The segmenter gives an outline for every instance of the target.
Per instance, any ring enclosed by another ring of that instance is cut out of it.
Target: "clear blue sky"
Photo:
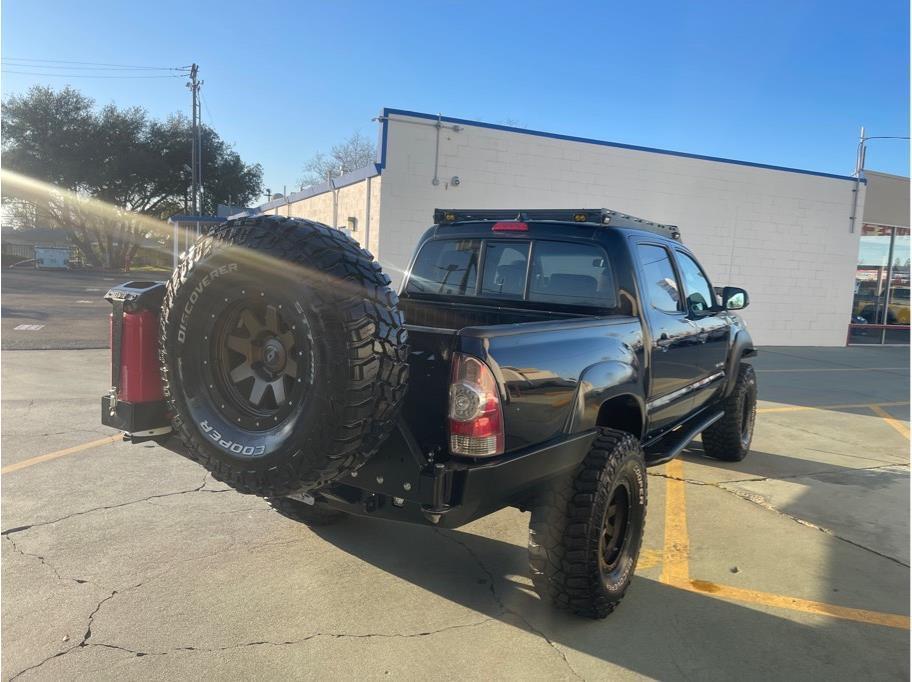
[[[870,135],[909,135],[909,23],[907,1],[883,0],[869,3],[799,0],[750,2],[440,2],[119,2],[96,0],[88,3],[30,0],[3,3],[2,58],[51,59],[156,66],[200,64],[204,103],[203,117],[250,162],[262,162],[267,185],[275,191],[294,187],[306,158],[357,131],[375,137],[373,118],[384,105],[499,123],[511,120],[532,129],[843,174],[852,172],[858,128],[863,123]],[[2,93],[22,92],[34,83],[72,84],[103,103],[144,106],[155,117],[189,108],[189,92],[179,79],[117,79],[61,78],[3,73]],[[907,142],[874,141],[869,148],[867,167],[907,176],[910,151]],[[3,69],[28,71],[5,61]]]

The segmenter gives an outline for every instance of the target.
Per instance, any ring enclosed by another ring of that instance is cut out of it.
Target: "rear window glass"
[[[480,240],[434,240],[426,243],[422,248],[412,270],[406,290],[410,293],[426,293],[438,295],[474,295],[477,281],[478,258],[480,249]]]
[[[481,297],[498,297],[518,299],[522,299],[524,294],[529,246],[529,242],[502,242],[488,241],[486,245],[484,269],[482,280]]]
[[[617,306],[614,280],[610,264],[604,252],[596,246],[576,243],[539,241],[534,244],[528,300],[571,305],[597,306],[611,308]]]
[[[495,238],[491,239],[436,239],[426,242],[418,253],[404,290],[406,294],[448,296],[464,296],[522,301],[541,304],[607,308],[617,308],[618,296],[610,260],[600,246],[590,243]]]

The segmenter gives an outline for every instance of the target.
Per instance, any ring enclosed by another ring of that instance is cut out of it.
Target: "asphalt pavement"
[[[5,268],[0,276],[3,295],[0,313],[0,346],[1,350],[16,349],[87,349],[108,347],[110,304],[102,298],[112,286],[133,280],[166,280],[170,273],[166,271],[146,271],[118,273],[72,270],[37,270],[33,268]]]
[[[2,357],[2,555],[2,676],[3,680],[117,679],[549,679],[909,679],[909,361],[908,348],[762,349],[756,361],[761,401],[752,453],[740,464],[705,459],[697,441],[676,461],[650,470],[647,533],[637,575],[621,607],[605,621],[588,621],[554,611],[532,592],[526,560],[527,514],[507,509],[451,531],[354,518],[314,530],[278,515],[261,499],[239,494],[212,480],[201,467],[153,444],[129,445],[99,423],[99,400],[109,381],[107,350],[5,350]],[[42,308],[46,326],[57,325],[59,312]],[[4,310],[11,304],[4,272]]]

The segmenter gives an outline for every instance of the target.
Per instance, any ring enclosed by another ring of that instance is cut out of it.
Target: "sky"
[[[102,104],[140,105],[156,118],[190,109],[190,93],[181,78],[97,78],[24,74],[21,60],[53,60],[164,67],[200,64],[204,120],[247,161],[263,165],[265,184],[274,192],[296,189],[306,160],[356,132],[376,138],[375,116],[386,106],[618,142],[840,174],[852,174],[860,125],[871,135],[909,136],[909,3],[889,0],[868,3],[801,0],[654,2],[422,2],[402,1],[272,2],[142,2],[11,0],[2,6],[2,96],[24,92],[33,84],[72,85]],[[909,175],[908,141],[874,140],[869,143],[866,167],[900,175]]]

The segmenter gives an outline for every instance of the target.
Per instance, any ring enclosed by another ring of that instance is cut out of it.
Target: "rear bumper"
[[[398,439],[395,435],[354,477],[348,476],[328,489],[316,493],[316,499],[322,504],[350,514],[449,528],[457,527],[508,506],[524,506],[550,481],[571,473],[588,453],[594,436],[593,432],[486,462],[451,461],[426,465],[422,470],[415,466],[413,457],[403,452],[401,439],[407,440],[400,431]]]
[[[312,494],[319,504],[354,515],[437,527],[454,528],[509,506],[525,506],[549,481],[571,473],[585,457],[595,436],[595,432],[577,435],[565,440],[480,462],[451,460],[440,464],[430,461],[420,450],[402,422],[375,455],[356,472]],[[179,439],[172,434],[155,440],[164,447],[184,456],[186,451]]]

